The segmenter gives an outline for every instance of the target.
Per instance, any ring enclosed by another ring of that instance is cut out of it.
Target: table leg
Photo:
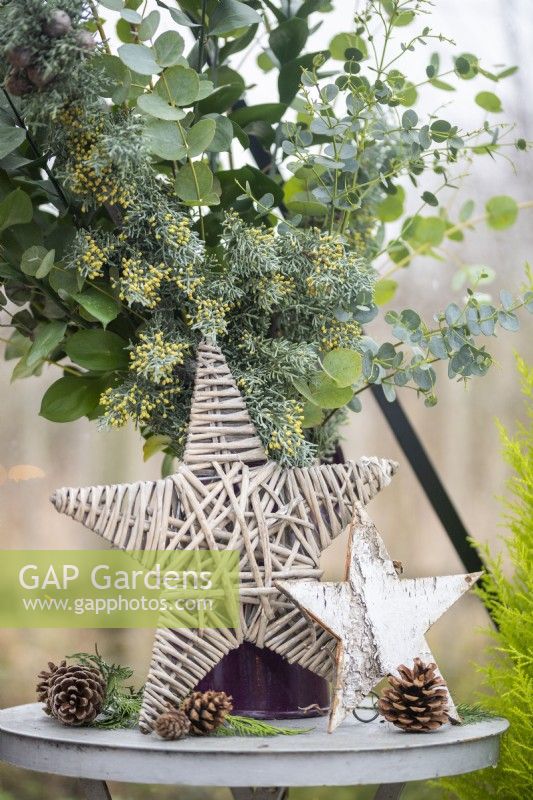
[[[230,791],[231,791],[234,800],[286,800],[288,791],[287,787],[232,787]]]
[[[400,797],[405,786],[405,783],[390,783],[388,784],[382,784],[379,786],[373,800],[398,800]]]
[[[79,779],[78,783],[82,789],[87,800],[112,800],[108,787],[105,781],[83,779]]]

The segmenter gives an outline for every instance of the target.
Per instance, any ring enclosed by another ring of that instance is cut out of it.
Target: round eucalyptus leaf
[[[195,70],[179,65],[175,65],[164,70],[156,85],[156,92],[168,102],[174,105],[181,106],[187,106],[191,105],[198,99],[200,86],[200,80]]]
[[[185,158],[187,154],[187,149],[186,144],[180,131],[175,122],[166,120],[154,119],[147,123],[144,130],[144,137],[150,152],[159,157],[166,160],[177,161]]]
[[[162,68],[156,63],[152,50],[143,44],[123,44],[118,49],[118,54],[122,62],[130,69],[142,75],[150,75],[159,74]]]
[[[492,228],[498,230],[502,230],[512,226],[516,221],[518,214],[518,206],[515,200],[509,196],[502,195],[493,197],[488,200],[485,207],[487,214],[487,224]]]
[[[322,361],[322,365],[324,370],[330,378],[332,378],[339,387],[348,387],[355,383],[360,377],[362,370],[362,357],[360,353],[352,350],[341,348],[337,348],[328,352],[324,357]]]
[[[155,93],[143,94],[137,98],[137,106],[146,113],[158,119],[176,121],[185,118],[185,113],[182,109],[169,105],[159,94]]]
[[[484,91],[477,94],[475,98],[476,104],[488,112],[493,113],[498,113],[503,111],[503,109],[500,98],[492,92]]]
[[[168,67],[174,65],[182,56],[185,45],[183,37],[176,31],[169,30],[161,33],[155,41],[153,47],[153,51],[156,62],[163,67]]]
[[[205,118],[200,120],[190,128],[186,135],[188,153],[189,157],[193,157],[198,156],[205,152],[215,136],[216,126],[216,122],[212,119]]]

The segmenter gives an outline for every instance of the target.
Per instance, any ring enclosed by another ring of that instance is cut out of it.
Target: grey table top
[[[499,737],[509,725],[505,719],[494,719],[462,726],[448,726],[432,734],[407,734],[384,722],[361,723],[351,718],[332,734],[326,734],[326,718],[286,721],[280,724],[289,727],[312,727],[313,731],[297,736],[281,736],[264,738],[224,737],[192,737],[168,743],[153,735],[144,737],[137,729],[108,731],[88,728],[66,728],[44,715],[38,703],[0,710],[0,759],[23,768],[61,775],[98,780],[197,786],[336,786],[419,780],[473,771],[498,763]]]

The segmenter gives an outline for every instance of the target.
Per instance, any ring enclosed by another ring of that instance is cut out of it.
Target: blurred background
[[[38,416],[41,395],[58,375],[52,366],[39,378],[9,384],[13,362],[0,362],[0,548],[98,548],[96,536],[54,510],[47,499],[56,486],[79,486],[159,477],[159,458],[143,463],[139,436],[133,429],[101,433],[86,420],[59,426]],[[474,379],[467,388],[448,381],[444,371],[439,376],[439,405],[429,410],[413,396],[402,396],[402,403],[431,456],[472,537],[500,550],[500,496],[505,494],[507,468],[501,460],[496,419],[512,429],[523,414],[513,353],[530,360],[533,350],[533,324],[526,318],[519,334],[502,333],[490,345],[497,362],[486,378]],[[406,576],[453,573],[461,570],[460,562],[371,395],[364,398],[364,413],[352,416],[344,434],[345,456],[378,455],[399,460],[401,467],[391,486],[373,501],[371,513],[387,543],[391,557],[403,562]],[[497,87],[505,112],[501,117],[517,123],[517,135],[532,140],[533,113],[527,100],[533,92],[533,73],[530,62],[533,45],[530,0],[438,0],[430,26],[456,40],[459,51],[476,53],[489,69],[497,64],[518,65],[520,71]],[[142,683],[150,656],[152,631],[30,630],[1,630],[0,635],[0,707],[34,701],[35,674],[49,661],[79,650],[92,650],[96,641],[105,658],[133,665],[138,683]],[[489,290],[496,296],[500,286],[518,288],[533,245],[533,211],[522,211],[516,226],[500,234],[482,227],[450,252],[449,262],[418,261],[400,276],[401,291],[391,306],[400,308],[413,305],[428,316],[462,294],[450,286],[458,261],[491,267],[499,276]],[[481,629],[489,624],[487,614],[474,596],[462,599],[430,632],[429,641],[457,702],[473,700],[480,686],[472,661],[482,662],[488,637]],[[488,156],[476,160],[456,202],[473,198],[480,209],[491,194],[510,194],[519,202],[533,199],[533,176],[529,155],[512,151],[516,169],[502,159],[488,163]],[[67,800],[80,796],[73,781],[42,776],[0,765],[0,800]],[[479,118],[471,119],[472,97],[480,88],[465,81],[460,87],[470,102],[439,92],[429,110],[451,101],[450,116],[467,128],[479,127]],[[352,0],[336,0],[334,13],[327,15],[313,42],[324,48],[336,33],[350,29]],[[355,790],[308,789],[291,792],[293,800],[364,798],[372,796],[371,788]],[[114,799],[177,797],[177,790],[123,785],[112,787]],[[264,102],[276,98],[269,77],[256,68],[253,55],[245,77],[257,85],[251,91]],[[339,539],[324,557],[328,577],[341,577],[345,543]],[[406,799],[441,797],[439,788],[412,783],[405,793]],[[9,469],[15,465],[30,465],[42,471],[42,477],[21,481]],[[187,797],[228,800],[224,790],[187,791]],[[413,53],[412,69],[423,71],[430,52]]]

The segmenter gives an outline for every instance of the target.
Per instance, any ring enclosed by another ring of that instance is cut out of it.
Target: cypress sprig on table
[[[226,717],[225,724],[216,730],[214,736],[244,736],[261,737],[283,735],[290,736],[304,734],[314,730],[311,728],[292,728],[274,725],[264,721],[237,715],[229,715]]]

